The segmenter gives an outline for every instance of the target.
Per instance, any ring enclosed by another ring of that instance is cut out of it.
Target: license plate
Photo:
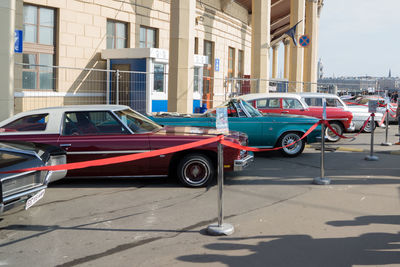
[[[43,198],[45,191],[45,189],[43,189],[28,199],[25,205],[25,210],[26,210],[32,206],[38,201],[42,198]]]

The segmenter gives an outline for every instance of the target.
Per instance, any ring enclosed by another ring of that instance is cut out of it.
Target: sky
[[[392,77],[400,77],[400,0],[324,0],[324,5],[322,9],[319,28],[318,57],[322,59],[323,67],[324,77],[359,76],[387,77],[391,68]],[[278,76],[283,76],[283,56],[284,52],[283,45],[281,45],[279,51],[278,67],[279,71]]]
[[[319,49],[318,56],[322,59],[325,77],[354,76],[367,76],[387,77],[390,69],[393,77],[400,77],[400,0],[325,0],[320,19],[319,34]]]

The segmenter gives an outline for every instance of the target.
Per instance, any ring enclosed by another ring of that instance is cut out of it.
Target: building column
[[[303,48],[300,46],[295,46],[293,42],[291,42],[290,49],[290,58],[289,87],[289,92],[302,92],[303,70]],[[293,27],[297,22],[301,21],[297,26],[296,30],[295,39],[299,41],[299,37],[303,35],[304,31],[304,22],[305,4],[305,0],[290,0],[291,13],[290,14],[290,27]]]
[[[288,38],[287,38],[283,40],[284,46],[284,79],[285,79],[289,80],[290,64],[290,44],[291,40]]]
[[[317,0],[306,0],[305,27],[305,34],[310,38],[310,42],[308,46],[304,48],[304,72],[303,79],[305,84],[304,91],[311,92],[317,92],[317,52],[318,46],[317,42],[318,28],[318,20],[317,13],[318,5]]]
[[[14,40],[15,18],[16,4],[15,0],[10,0],[6,1],[0,1],[0,21],[2,32],[0,36],[0,61],[3,67],[0,73],[0,121],[1,121],[13,115],[14,111]]]
[[[189,113],[193,113],[193,84],[194,74],[193,70],[194,38],[194,31],[196,0],[174,0],[170,2],[170,31],[169,54],[169,66],[168,89],[168,111],[172,112]]]
[[[251,79],[261,79],[257,82],[252,82],[251,91],[252,93],[261,92],[268,92],[269,66],[270,33],[271,5],[271,0],[252,0],[252,35],[251,58]]]
[[[272,60],[272,78],[276,79],[278,75],[278,55],[279,43],[277,44],[275,44],[272,48],[273,55]]]

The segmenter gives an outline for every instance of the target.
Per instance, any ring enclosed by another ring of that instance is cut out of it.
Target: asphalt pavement
[[[368,161],[364,158],[369,154],[370,134],[362,134],[352,141],[346,140],[326,144],[330,150],[325,153],[325,175],[332,180],[330,185],[315,185],[312,180],[320,175],[320,152],[317,145],[307,146],[303,154],[296,158],[283,158],[277,152],[256,154],[254,165],[244,171],[226,174],[223,198],[224,222],[232,224],[235,232],[228,236],[211,236],[207,234],[206,228],[217,221],[217,185],[199,189],[182,188],[179,184],[156,179],[112,180],[88,179],[59,181],[46,190],[44,199],[27,211],[17,210],[0,217],[0,266],[249,266],[400,266],[400,164],[400,146],[379,146],[384,140],[384,129],[377,128],[374,149],[379,161]],[[397,125],[391,125],[389,132],[389,142],[397,142]]]

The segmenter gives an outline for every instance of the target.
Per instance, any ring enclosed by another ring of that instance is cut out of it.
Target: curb
[[[354,152],[363,153],[368,153],[371,151],[368,149],[361,149],[349,147],[335,147],[335,150],[338,151]],[[400,150],[392,151],[378,151],[374,150],[374,153],[386,154],[395,155],[400,155]],[[306,145],[306,148],[315,148],[313,149],[317,148],[311,145]]]

